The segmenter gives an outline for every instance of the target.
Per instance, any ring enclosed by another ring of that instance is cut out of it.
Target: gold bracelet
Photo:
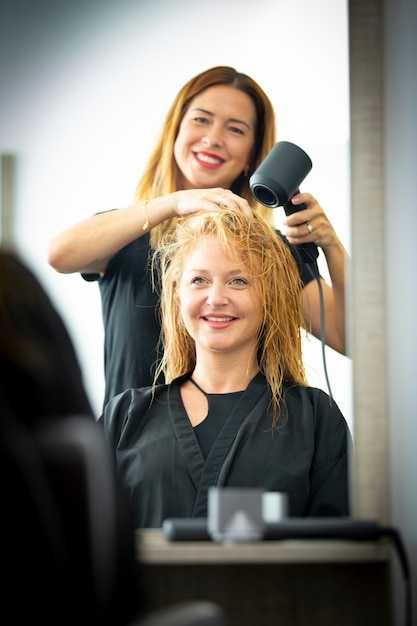
[[[150,228],[150,223],[148,217],[146,209],[148,202],[148,200],[145,200],[142,205],[142,207],[144,222],[142,227],[144,231],[148,230],[149,226]]]

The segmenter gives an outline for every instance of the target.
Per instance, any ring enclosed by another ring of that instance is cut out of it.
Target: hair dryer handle
[[[317,246],[312,242],[302,244],[298,244],[296,248],[299,254],[301,261],[305,263],[311,263],[315,261],[319,255],[319,251]],[[306,209],[306,205],[304,203],[295,205],[291,202],[291,197],[284,206],[284,210],[287,216],[292,214]],[[294,195],[297,195],[301,191],[297,189]]]

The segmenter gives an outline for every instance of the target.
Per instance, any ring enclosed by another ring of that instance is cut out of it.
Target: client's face
[[[197,357],[205,351],[221,354],[235,354],[239,359],[256,357],[257,336],[261,323],[261,301],[255,290],[255,279],[249,275],[248,271],[237,253],[227,256],[219,245],[215,236],[204,236],[195,246],[188,255],[183,271],[178,293],[180,305],[180,311],[187,329],[196,344]]]

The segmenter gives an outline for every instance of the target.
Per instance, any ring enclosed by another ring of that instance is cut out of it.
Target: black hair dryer
[[[312,162],[309,156],[295,144],[285,141],[281,141],[276,144],[251,177],[249,183],[251,192],[258,202],[270,208],[281,206],[285,207],[294,195],[299,192],[299,186],[312,168]],[[300,208],[294,207],[297,212]]]
[[[299,192],[299,186],[312,168],[312,162],[309,156],[298,146],[290,142],[282,141],[276,143],[270,152],[250,178],[249,183],[251,192],[257,201],[266,206],[272,208],[283,206],[287,215],[305,209],[305,205],[295,205],[291,204],[291,198]],[[318,248],[312,242],[299,245],[300,253],[302,248],[306,253],[302,255],[305,262],[312,262],[318,257]]]

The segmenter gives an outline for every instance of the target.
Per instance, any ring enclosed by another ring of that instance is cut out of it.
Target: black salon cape
[[[169,385],[158,385],[152,401],[152,387],[127,390],[110,401],[99,420],[104,426],[106,437],[115,453],[118,471],[130,502],[136,528],[160,528],[165,519],[175,517],[207,517],[207,490],[211,486],[253,487],[289,494],[289,516],[344,516],[349,514],[348,498],[348,452],[350,445],[350,433],[346,422],[335,402],[321,389],[296,385],[285,385],[285,402],[288,409],[288,421],[282,431],[271,433],[270,396],[265,377],[258,373],[241,396],[225,423],[205,461],[201,452],[196,437],[181,400],[180,386],[190,375],[176,379]]]
[[[105,274],[102,278],[97,274],[81,274],[86,281],[98,281],[100,290],[104,331],[104,354],[105,388],[104,407],[111,398],[127,389],[152,385],[156,366],[160,356],[158,349],[160,334],[160,323],[158,315],[159,295],[153,287],[153,277],[150,268],[151,251],[148,232],[145,235],[129,244],[119,251],[110,261]],[[297,246],[292,246],[278,230],[277,235],[281,237],[289,248],[297,264],[302,281],[304,285],[320,275],[316,262],[308,263],[302,262]]]

